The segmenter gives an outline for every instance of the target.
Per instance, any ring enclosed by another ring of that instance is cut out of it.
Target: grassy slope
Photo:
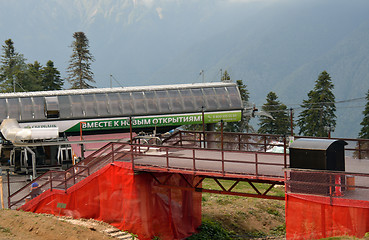
[[[284,201],[244,197],[216,194],[203,193],[202,209],[203,217],[203,221],[212,221],[219,222],[223,228],[224,228],[233,235],[241,238],[250,237],[257,237],[273,235],[279,235],[284,236],[285,232],[285,214]],[[255,193],[248,183],[239,183],[234,191],[250,193]],[[208,179],[203,182],[203,188],[218,190],[220,190],[219,186],[212,179]],[[279,196],[284,196],[284,187],[274,187],[271,194]],[[266,189],[271,185],[263,184],[257,184],[259,189]],[[231,181],[224,181],[223,183],[225,187],[229,187],[234,183]]]

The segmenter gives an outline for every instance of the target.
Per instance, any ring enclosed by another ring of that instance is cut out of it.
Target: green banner
[[[145,117],[132,117],[132,127],[135,128],[155,127],[168,126],[175,126],[193,124],[202,124],[202,113],[186,114],[164,115]],[[65,131],[68,132],[77,132],[81,130],[84,131],[109,130],[120,129],[126,129],[130,128],[129,118],[123,118],[121,119],[110,119],[102,120],[86,121],[82,121]],[[232,122],[241,120],[241,111],[228,111],[226,112],[218,112],[204,113],[204,117],[205,123],[216,123],[222,120],[226,122]]]

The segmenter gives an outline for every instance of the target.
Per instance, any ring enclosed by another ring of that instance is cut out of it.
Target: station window
[[[122,102],[123,111],[124,115],[128,115],[128,116],[133,114],[133,106],[131,96],[129,92],[123,92],[125,93],[120,93],[120,95]]]
[[[242,106],[242,104],[237,87],[227,87],[227,89],[232,107],[235,108],[235,107],[238,108]]]
[[[165,91],[159,90],[161,91],[156,91],[156,95],[158,99],[159,103],[159,108],[161,113],[166,113],[170,112],[169,101],[168,95],[167,91]]]
[[[20,98],[21,106],[21,120],[32,120],[34,117],[34,113],[32,101],[32,98],[28,97],[26,98]]]
[[[203,92],[202,94],[202,89],[191,89],[191,90],[193,94],[194,101],[196,105],[196,112],[202,110],[202,107],[204,107],[206,111],[206,105],[204,101]]]
[[[71,103],[68,95],[64,95],[66,96],[59,96],[58,99],[59,100],[60,116],[62,118],[71,118],[72,114],[71,107]]]
[[[204,88],[203,91],[205,95],[205,97],[207,104],[207,110],[216,110],[218,109],[217,98],[217,97],[213,88]]]
[[[195,106],[193,94],[192,95],[191,89],[182,89],[181,91],[180,89],[181,98],[182,96],[184,106],[184,110],[189,111],[196,111],[196,106]]]
[[[157,114],[159,111],[156,96],[154,91],[148,91],[144,93],[145,95],[147,106],[147,113],[153,113]]]
[[[224,87],[216,87],[218,88],[214,88],[217,98],[219,104],[222,109],[227,108],[231,105],[230,104],[228,96],[228,93]]]
[[[33,97],[32,100],[33,101],[34,117],[35,119],[39,119],[42,120],[47,118],[47,116],[45,114],[45,101],[44,97]]]
[[[7,106],[8,114],[8,118],[13,118],[18,120],[19,122],[20,118],[20,105],[19,98],[9,98],[8,101]]]
[[[58,98],[55,96],[48,96],[50,97],[45,97],[45,114],[47,118],[59,118],[60,116],[60,112]]]
[[[108,100],[106,94],[95,94],[96,99],[97,107],[98,116],[106,116],[110,114],[109,112],[108,105]]]
[[[143,93],[144,92],[132,92],[132,96],[134,100],[134,112],[137,114],[147,113],[146,108],[145,99]]]
[[[0,99],[0,106],[3,106],[1,107],[0,108],[0,119],[6,119],[8,115],[7,112],[7,108],[5,107],[6,105],[6,99]]]
[[[85,94],[87,95],[82,95],[84,100],[85,112],[86,116],[89,117],[96,117],[97,115],[97,105],[93,95],[89,95]]]
[[[168,90],[168,94],[170,98],[170,100],[172,107],[172,111],[179,112],[183,112],[183,109],[182,100],[178,90]]]
[[[83,104],[81,95],[70,95],[71,104],[72,116],[75,117],[84,117],[85,115],[84,107]]]
[[[121,103],[121,99],[120,98],[119,93],[108,93],[108,97],[109,101],[110,111],[112,115],[119,115],[123,114]]]

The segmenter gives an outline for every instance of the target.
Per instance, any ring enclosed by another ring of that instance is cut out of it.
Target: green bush
[[[193,235],[186,239],[191,240],[206,240],[210,239],[225,240],[230,240],[232,239],[227,231],[223,228],[221,226],[219,223],[208,220],[204,220],[199,228],[199,233]]]

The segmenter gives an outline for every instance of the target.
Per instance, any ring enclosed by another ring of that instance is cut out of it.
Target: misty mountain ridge
[[[260,106],[265,103],[267,92],[274,91],[282,102],[288,106],[296,109],[295,114],[296,119],[302,99],[307,99],[307,93],[312,89],[319,74],[325,70],[330,74],[335,87],[334,92],[337,101],[364,97],[369,88],[369,16],[367,12],[369,1],[363,0],[328,0],[324,1],[312,0],[239,1],[221,0],[186,1],[182,0],[117,0],[68,0],[62,1],[50,0],[28,1],[24,0],[10,1],[0,0],[0,33],[2,43],[10,37],[14,42],[16,51],[24,54],[28,62],[38,61],[44,65],[50,58],[65,78],[69,59],[72,52],[70,46],[73,40],[72,36],[75,31],[84,31],[90,41],[90,50],[96,60],[92,65],[97,87],[108,87],[110,73],[124,86],[186,83],[219,81],[221,73],[227,70],[233,80],[243,79],[250,93],[250,100]],[[356,137],[360,127],[365,100],[337,104],[337,128],[332,137]],[[205,75],[198,75],[202,69]]]

